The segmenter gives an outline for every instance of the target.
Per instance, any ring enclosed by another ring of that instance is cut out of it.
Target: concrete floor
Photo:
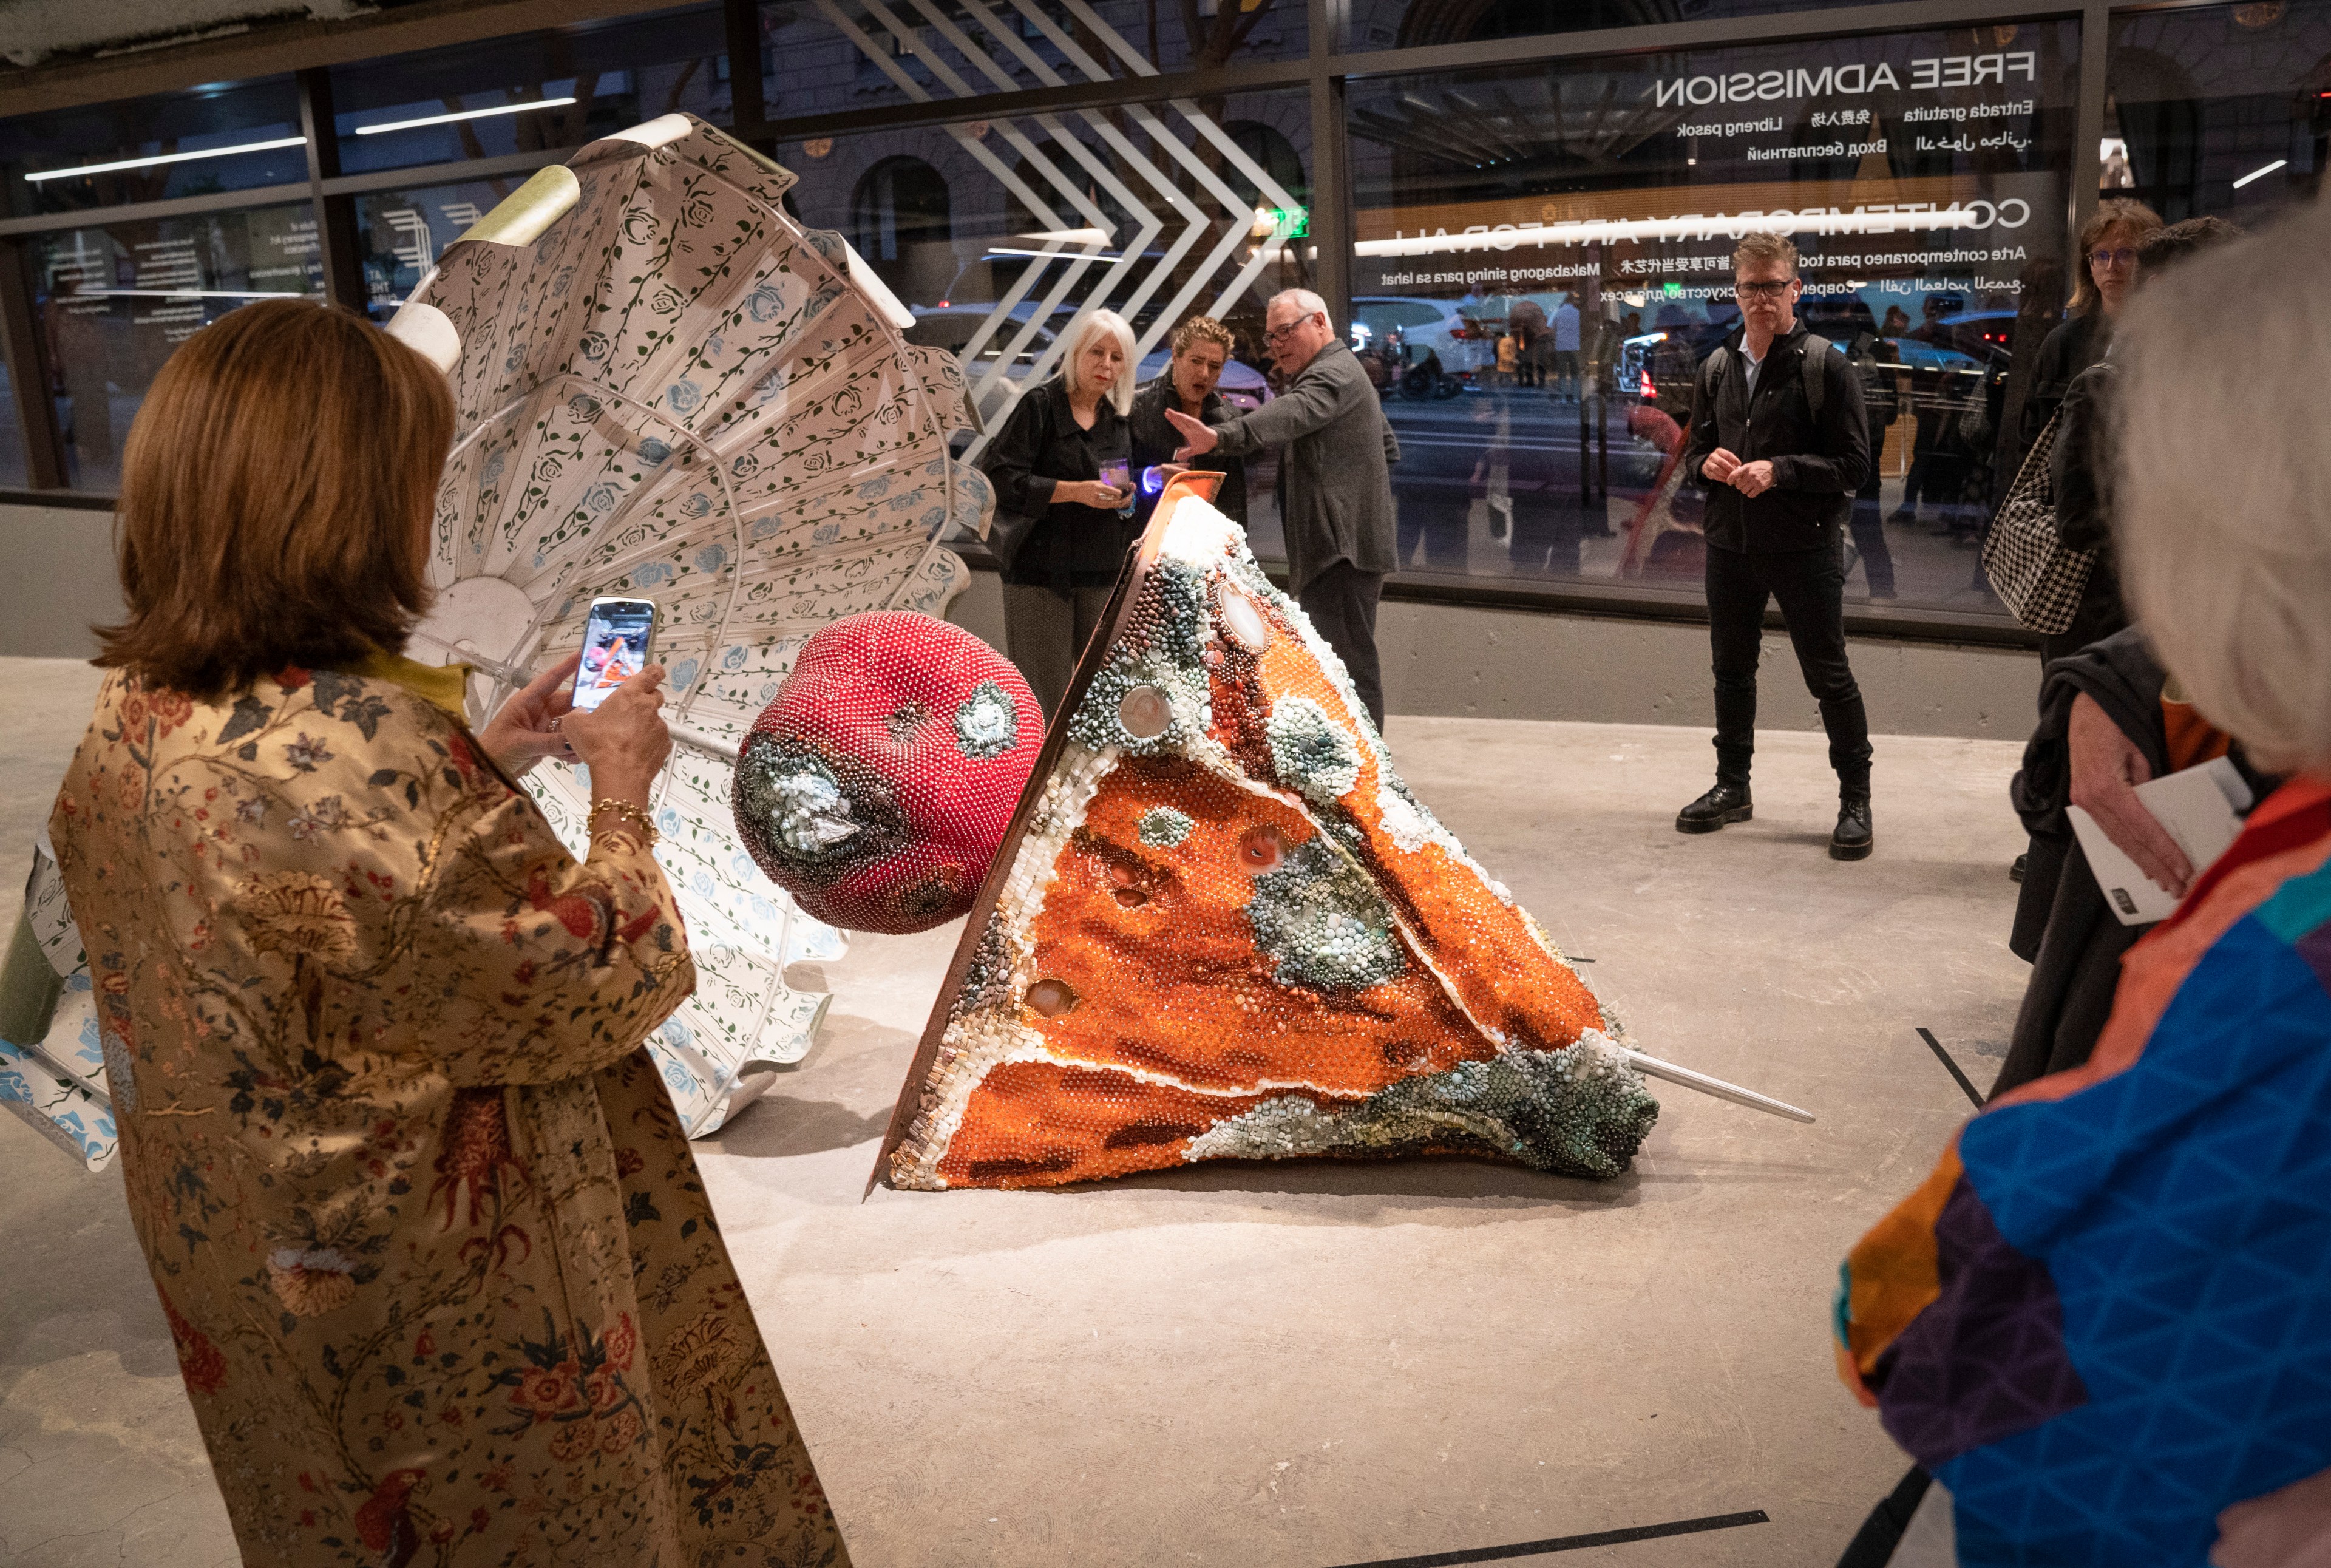
[[[2007,1037],[2025,969],[2004,950],[2018,832],[2003,794],[2016,747],[2001,742],[1879,738],[1875,858],[1841,866],[1822,853],[1833,799],[1818,736],[1766,736],[1755,823],[1688,840],[1669,824],[1711,772],[1707,736],[1695,729],[1394,717],[1391,743],[1413,785],[1558,937],[1648,1050],[1785,1098],[1820,1115],[1807,1128],[1658,1085],[1662,1118],[1629,1178],[1602,1186],[1468,1162],[1199,1168],[1063,1193],[859,1193],[956,933],[862,940],[823,975],[837,996],[822,1041],[775,1092],[699,1152],[748,1291],[861,1565],[1223,1564],[1224,1568],[1327,1568],[1763,1509],[1768,1524],[1565,1553],[1564,1562],[1825,1568],[1906,1461],[1833,1381],[1826,1316],[1842,1250],[1923,1174],[1969,1107],[1913,1029],[1928,1026],[1982,1084]],[[84,1176],[11,1117],[0,1124],[0,1563],[229,1564],[233,1550],[113,1175]],[[0,771],[0,887],[10,900],[92,683],[74,666],[0,660],[0,706],[17,744]]]

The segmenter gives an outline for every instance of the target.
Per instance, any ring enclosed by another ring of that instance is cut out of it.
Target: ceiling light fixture
[[[2288,159],[2278,159],[2233,181],[2232,188],[2239,189],[2288,165]]]
[[[1051,250],[1035,250],[992,246],[985,251],[985,255],[990,257],[1022,257],[1040,259],[1057,259],[1068,261],[1114,261],[1124,260],[1124,256],[1089,252],[1072,252]]]
[[[120,289],[78,289],[70,298],[81,299],[110,298],[147,298],[169,299],[262,299],[282,298],[320,298],[320,292],[143,288]]]
[[[1695,215],[1664,218],[1549,221],[1496,233],[1469,232],[1461,234],[1409,235],[1356,241],[1353,252],[1362,257],[1385,257],[1510,250],[1520,244],[1561,245],[1704,239],[1725,227],[1725,218]],[[1789,219],[1789,233],[1832,234],[1886,233],[1978,227],[1977,220],[1969,209],[1955,207],[1917,212],[1835,214],[1802,213]]]
[[[354,133],[359,136],[380,134],[435,125],[510,115],[575,104],[577,99],[570,95],[525,102],[357,127]]]
[[[238,145],[29,173],[22,176],[29,183],[35,183],[255,152],[305,146],[305,137],[296,136]]]

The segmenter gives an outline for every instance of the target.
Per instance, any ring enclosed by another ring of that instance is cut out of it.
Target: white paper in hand
[[[2136,786],[2136,794],[2184,852],[2197,877],[2241,833],[2241,813],[2252,804],[2251,792],[2231,762],[2222,757]],[[2124,925],[2149,924],[2174,913],[2180,900],[2149,879],[2132,860],[2110,841],[2094,817],[2075,804],[2068,812],[2088,861],[2117,919]]]

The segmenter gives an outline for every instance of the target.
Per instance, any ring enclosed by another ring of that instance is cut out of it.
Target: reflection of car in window
[[[2004,383],[2012,364],[2012,340],[2017,317],[2010,310],[1946,316],[1894,337],[1878,337],[1871,308],[1859,297],[1806,298],[1798,311],[1807,327],[1852,355],[1856,341],[1867,334],[1874,359],[1898,362],[1908,396],[1902,411],[1963,404],[1974,393],[1994,390]],[[1656,404],[1679,420],[1688,412],[1689,386],[1662,385],[1675,379],[1687,380],[1737,323],[1731,318],[1634,336],[1622,343],[1615,384],[1621,394]]]
[[[1978,397],[1993,394],[2003,388],[2012,366],[2012,339],[2017,316],[2010,310],[1950,316],[1925,323],[1891,340],[1908,375],[1910,398],[1906,410],[1959,407]]]
[[[909,341],[918,346],[943,348],[959,355],[965,351],[994,313],[994,306],[987,303],[910,308],[918,321],[905,333]],[[1033,311],[1024,305],[1016,308],[988,335],[976,357],[976,368],[983,374],[1001,353],[1004,346],[1016,337]],[[1032,364],[1051,344],[1053,334],[1040,326],[1014,360],[1022,366]]]
[[[1401,297],[1355,297],[1347,333],[1356,354],[1373,347],[1384,347],[1385,338],[1396,336],[1403,346],[1434,356],[1444,372],[1464,374],[1479,367],[1480,328],[1456,302]]]
[[[1653,405],[1681,424],[1691,413],[1691,383],[1700,364],[1737,325],[1736,318],[1727,317],[1712,321],[1688,322],[1622,340],[1614,382],[1619,395]]]
[[[964,368],[975,385],[993,373],[1006,348],[1026,334],[1004,371],[1010,389],[1000,403],[983,408],[989,421],[999,419],[1023,384],[1075,320],[1077,306],[1061,303],[1039,318],[1048,295],[1068,277],[1074,256],[1031,257],[991,252],[959,270],[946,296],[936,306],[909,305],[917,321],[903,334],[912,345],[942,348],[961,356],[979,338],[979,347]],[[1266,378],[1256,369],[1234,358],[1226,365],[1218,388],[1224,399],[1242,413],[1259,407],[1271,396]],[[1078,283],[1099,280],[1115,256],[1085,261],[1062,298],[1074,299]],[[1162,347],[1145,357],[1136,370],[1142,383],[1164,373],[1170,356]],[[1000,299],[1024,280],[1031,265],[1042,271],[1001,320],[995,320]],[[1154,303],[1132,320],[1137,334],[1154,324],[1159,309]],[[1059,369],[1056,360],[1044,373],[1049,375]]]

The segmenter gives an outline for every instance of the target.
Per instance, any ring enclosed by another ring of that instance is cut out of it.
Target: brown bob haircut
[[[126,442],[119,509],[119,575],[130,615],[121,625],[100,629],[100,666],[125,669],[144,682],[214,702],[289,666],[328,669],[403,650],[412,626],[429,608],[427,527],[456,416],[446,379],[416,352],[357,316],[303,299],[254,302],[198,332],[161,367]]]
[[[2095,286],[2087,257],[2115,229],[2125,231],[2132,249],[2164,225],[2159,214],[2141,202],[2126,198],[2107,198],[2099,202],[2096,211],[2080,228],[2073,269],[2074,289],[2068,309],[2075,314],[2087,313],[2100,307],[2101,298]]]

